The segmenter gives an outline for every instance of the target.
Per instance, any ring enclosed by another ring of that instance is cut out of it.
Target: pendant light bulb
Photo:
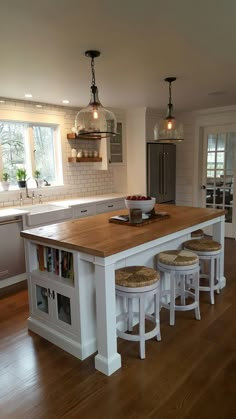
[[[167,121],[167,129],[170,130],[172,129],[173,125],[172,120],[168,120],[170,121]]]
[[[171,95],[171,83],[177,79],[174,77],[169,77],[163,80],[169,83],[169,102],[167,108],[167,114],[165,118],[161,121],[156,124],[154,128],[154,140],[158,142],[167,143],[172,143],[179,142],[183,141],[183,127],[181,123],[179,123],[173,115],[173,107]]]
[[[93,117],[94,119],[98,119],[98,114],[97,109],[94,109],[93,113]]]
[[[91,94],[91,98],[89,104],[86,108],[81,109],[77,114],[75,120],[75,130],[78,138],[89,139],[95,139],[108,138],[117,135],[117,122],[114,113],[104,108],[101,103],[98,96],[98,90],[95,79],[94,58],[99,57],[101,52],[93,50],[85,51],[86,56],[91,58],[91,69],[92,75]]]

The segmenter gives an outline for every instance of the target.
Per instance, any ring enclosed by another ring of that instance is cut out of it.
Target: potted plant
[[[22,168],[18,168],[16,172],[16,180],[17,178],[18,186],[21,188],[26,187],[26,183],[27,173],[26,169]]]
[[[37,184],[37,187],[42,187],[43,183],[43,179],[41,178],[40,177],[41,172],[40,171],[36,169],[34,172],[34,177]]]
[[[8,191],[10,186],[10,181],[9,183],[10,175],[6,172],[4,172],[2,176],[2,187],[4,191]]]

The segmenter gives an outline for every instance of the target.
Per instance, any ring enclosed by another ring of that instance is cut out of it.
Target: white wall
[[[138,193],[142,194],[146,194],[146,141],[145,143],[146,135],[146,108],[137,108],[127,112],[127,194],[134,194]]]

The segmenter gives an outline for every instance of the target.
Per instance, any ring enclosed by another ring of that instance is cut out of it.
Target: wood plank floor
[[[94,356],[82,362],[33,333],[27,330],[28,307],[26,290],[19,290],[15,293],[3,295],[0,301],[0,419],[56,419],[60,418],[103,419],[137,419],[141,418],[176,419],[203,419],[207,418],[222,419],[236,419],[236,242],[227,238],[226,243],[225,273],[227,280],[227,287],[218,295],[214,306],[209,305],[207,293],[201,294],[201,321],[196,321],[192,312],[177,312],[176,317],[176,326],[171,328],[168,324],[168,312],[163,309],[161,313],[161,322],[162,342],[151,340],[146,343],[146,359],[141,361],[138,356],[138,343],[118,341],[118,350],[122,356],[122,368],[110,377],[106,377],[94,369]]]

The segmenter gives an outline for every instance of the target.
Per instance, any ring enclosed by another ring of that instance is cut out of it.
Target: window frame
[[[16,123],[25,124],[28,131],[28,137],[25,141],[29,143],[26,145],[27,153],[30,155],[26,158],[31,160],[30,164],[29,173],[31,178],[35,169],[35,162],[33,154],[33,126],[47,126],[53,128],[53,144],[55,164],[55,168],[56,182],[51,185],[53,187],[57,187],[64,186],[64,164],[65,166],[62,139],[62,132],[64,132],[64,120],[61,116],[54,114],[36,113],[32,110],[28,112],[22,111],[14,111],[10,109],[0,109],[0,122]],[[3,166],[2,161],[2,156],[1,143],[0,146],[0,172],[2,173]],[[11,185],[10,191],[17,190],[18,189],[15,185]],[[27,165],[28,168],[28,162]]]

